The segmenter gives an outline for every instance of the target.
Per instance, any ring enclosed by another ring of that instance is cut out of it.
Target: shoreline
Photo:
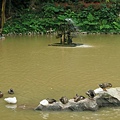
[[[28,36],[42,35],[57,35],[57,33],[56,32],[52,33],[48,33],[36,32],[38,33],[34,32],[29,32],[27,33],[14,33],[2,34],[2,37],[0,37],[0,40],[5,38],[5,36],[25,36],[23,35]],[[110,33],[106,32],[105,33],[103,32],[80,32],[77,34],[81,34],[85,35],[83,34],[88,35],[120,35],[120,32],[108,32]]]

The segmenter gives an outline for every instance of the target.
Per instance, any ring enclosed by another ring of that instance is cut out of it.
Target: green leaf
[[[102,24],[104,25],[107,24],[107,20],[102,20]]]
[[[116,23],[118,22],[113,22],[113,23],[116,27],[120,28],[120,24]]]
[[[93,21],[94,19],[94,17],[90,12],[87,17],[88,19],[88,21]]]
[[[58,18],[60,20],[64,21],[66,18],[67,17],[63,15],[59,15]]]

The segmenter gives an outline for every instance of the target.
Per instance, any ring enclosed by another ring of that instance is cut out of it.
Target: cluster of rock
[[[65,97],[61,97],[59,101],[57,101],[54,99],[45,99],[39,102],[41,103],[35,108],[35,110],[46,111],[50,110],[51,111],[65,111],[63,110],[72,111],[95,111],[101,108],[102,107],[107,107],[120,106],[120,87],[112,88],[111,89],[112,85],[111,83],[104,83],[99,85],[99,88],[98,88],[94,90],[89,90],[85,93],[90,97],[86,98],[84,96],[80,96],[76,94],[76,95],[73,99],[69,99],[69,100]]]

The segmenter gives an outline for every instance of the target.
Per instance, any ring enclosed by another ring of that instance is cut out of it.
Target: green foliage
[[[91,6],[87,8],[84,9],[84,11],[82,11],[79,13],[79,17],[80,21],[79,26],[82,31],[93,32],[120,32],[119,26],[120,24],[120,19],[117,20],[118,16],[119,13],[114,4],[108,7],[107,6],[106,4],[101,4],[101,6],[99,10],[94,9],[93,6]]]
[[[66,9],[60,6],[55,6],[54,4],[48,3],[41,7],[41,11],[35,11],[27,9],[25,10],[24,8],[23,12],[20,12],[16,14],[8,21],[6,23],[3,30],[3,33],[7,34],[8,33],[15,33],[13,32],[19,33],[38,32],[45,32],[51,28],[55,30],[56,30],[59,25],[66,19],[64,18],[72,18],[72,19],[75,23],[82,31],[91,32],[120,32],[120,17],[119,19],[120,4],[109,4],[109,6],[106,4],[101,4],[100,9],[95,9],[92,5],[88,7],[80,9],[80,10],[76,12],[71,9]]]
[[[57,14],[64,11],[65,10],[61,7],[60,6],[56,7],[55,6],[54,4],[48,3],[49,4],[45,4],[42,8],[43,13],[42,11],[43,17],[47,18],[45,17],[49,18],[47,17],[52,17],[52,18],[56,16],[56,14]]]

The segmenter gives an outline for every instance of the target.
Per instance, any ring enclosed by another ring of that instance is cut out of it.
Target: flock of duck
[[[96,95],[97,94],[104,91],[108,91],[106,90],[112,87],[112,84],[110,83],[101,83],[103,84],[99,84],[99,88],[98,88],[94,90],[88,90],[86,93],[87,96],[88,94],[89,99],[94,100],[94,98]],[[41,105],[45,106],[49,104],[51,104],[57,101],[54,99],[46,98],[48,99],[45,99],[41,101],[40,102]],[[74,98],[73,96],[74,102],[78,102],[78,101],[86,99],[84,98],[86,97],[76,94]],[[67,97],[66,96],[62,96],[59,100],[62,104],[67,104],[69,101]]]
[[[8,103],[13,104],[17,103],[17,101],[16,97],[7,97],[9,98],[4,98],[4,100]],[[14,94],[14,90],[12,88],[8,90],[8,94]],[[1,99],[4,95],[0,90],[0,97]]]
[[[94,90],[88,90],[86,93],[87,96],[88,94],[88,99],[93,100],[94,102],[94,97],[101,92],[106,91],[106,93],[109,89],[110,87],[111,89],[112,85],[111,83],[101,83],[103,84],[99,84],[99,88],[98,88]],[[42,99],[44,100],[40,101],[40,105],[45,106],[52,104],[58,101],[54,99],[46,98],[48,99]],[[6,97],[8,98],[4,98],[4,102],[5,101],[10,104],[14,104],[18,102],[17,101],[16,97]],[[82,100],[86,99],[84,96],[76,94],[73,98],[74,102],[75,103],[76,103]],[[66,104],[70,101],[69,100],[66,96],[63,96],[59,99],[60,103],[61,103],[65,105]],[[8,90],[8,94],[14,94],[14,90],[12,88]],[[0,98],[2,98],[4,96],[2,92],[0,90]]]

